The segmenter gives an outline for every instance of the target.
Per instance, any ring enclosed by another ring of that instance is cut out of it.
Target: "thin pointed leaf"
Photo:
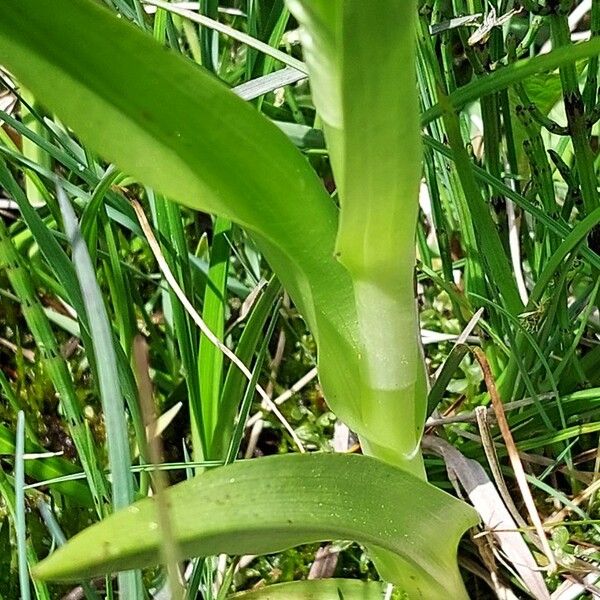
[[[229,267],[231,222],[226,219],[216,218],[213,228],[213,239],[210,251],[210,263],[204,297],[202,316],[207,325],[218,338],[223,341],[225,329],[227,294],[227,279]],[[205,336],[201,334],[199,346],[198,363],[202,417],[206,446],[210,448],[215,435],[219,416],[223,369],[223,353]]]
[[[106,310],[88,250],[82,237],[76,215],[63,189],[58,186],[57,195],[64,223],[65,231],[72,247],[72,258],[81,289],[84,305],[89,320],[93,351],[96,359],[98,383],[106,429],[107,443],[112,485],[112,504],[115,509],[120,509],[130,504],[134,496],[133,483],[130,471],[131,459],[123,395],[121,394],[114,341]],[[128,572],[119,574],[119,590],[123,597],[139,599],[144,598],[141,586],[141,574],[136,572]]]
[[[224,456],[231,441],[232,434],[236,413],[244,396],[244,388],[247,384],[247,380],[235,365],[230,365],[227,371],[222,391],[217,425],[213,441],[212,454],[219,457]],[[256,303],[245,325],[236,348],[236,355],[246,364],[250,364],[253,355],[259,347],[264,325],[281,289],[279,282],[273,279],[268,285]]]

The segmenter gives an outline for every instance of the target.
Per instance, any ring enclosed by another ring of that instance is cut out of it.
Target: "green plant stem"
[[[587,67],[587,76],[583,93],[585,105],[588,115],[593,110],[597,102],[598,90],[598,75],[599,59],[598,55],[593,55],[589,60]],[[600,2],[592,2],[590,30],[592,37],[597,37],[600,33]]]
[[[587,214],[591,213],[599,204],[597,185],[594,167],[594,159],[589,142],[585,106],[579,87],[577,71],[573,62],[561,64],[559,70],[563,91],[565,110],[574,151],[577,168],[581,186],[583,203]],[[571,46],[570,33],[566,16],[554,14],[549,17],[553,47],[558,48]]]

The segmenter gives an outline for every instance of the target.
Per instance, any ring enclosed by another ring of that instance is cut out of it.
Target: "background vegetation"
[[[52,546],[105,514],[109,478],[125,477],[131,462],[108,457],[105,432],[124,422],[117,406],[113,415],[102,410],[101,397],[117,384],[127,404],[126,435],[140,498],[149,489],[145,427],[162,433],[162,458],[168,482],[182,481],[195,470],[245,458],[304,450],[360,452],[354,434],[327,409],[316,379],[315,342],[253,242],[230,221],[182,209],[101,160],[5,71],[0,90],[0,494],[0,598],[17,598],[30,585],[18,570],[16,537],[26,532],[25,547],[30,564],[47,554]],[[597,186],[599,101],[597,44],[571,63],[577,41],[600,34],[600,3],[583,1],[421,0],[418,24],[418,75],[425,152],[418,232],[416,285],[426,359],[432,381],[428,430],[483,466],[497,485],[540,566],[550,591],[585,578],[587,591],[572,585],[560,598],[592,597],[600,554],[598,508],[600,365],[599,331],[600,203]],[[213,73],[272,120],[301,148],[331,193],[335,188],[318,118],[301,68],[297,26],[280,0],[206,1],[186,7],[232,28],[219,32],[178,13],[133,0],[106,0],[113,11]],[[324,548],[313,545],[263,557],[216,557],[191,561],[186,570],[187,598],[215,598],[277,582],[327,575],[377,580],[376,572],[359,545],[337,540]],[[528,596],[513,563],[485,532],[463,539],[459,559],[473,598]],[[148,241],[154,237],[179,286],[210,328],[247,364],[279,410],[254,394],[254,388],[201,333],[166,278]],[[62,218],[55,190],[55,176],[71,199],[92,261],[71,263],[67,255],[69,223]],[[32,584],[32,598],[112,596],[110,580],[83,587]],[[428,453],[425,461],[430,482],[452,491],[444,461]],[[158,568],[143,572],[143,589],[159,598],[166,574]],[[497,411],[488,410],[495,381],[511,435],[497,426]],[[518,77],[510,65],[519,59],[547,56],[548,61]],[[153,385],[153,409],[137,401],[148,371]],[[531,532],[537,515],[548,533],[550,553]],[[141,228],[131,203],[137,200],[151,217]],[[535,515],[518,491],[525,481],[533,495]],[[269,55],[240,31],[285,54]],[[523,473],[507,454],[516,448]],[[102,305],[112,329],[102,331]],[[87,321],[84,300],[96,307]],[[488,74],[505,70],[506,82]],[[194,457],[193,443],[206,451]]]

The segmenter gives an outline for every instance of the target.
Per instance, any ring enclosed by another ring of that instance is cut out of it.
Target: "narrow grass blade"
[[[201,404],[198,362],[198,337],[194,324],[174,291],[170,289],[162,292],[164,305],[171,314],[169,322],[179,352],[181,373],[184,378],[188,394],[188,403],[191,419],[192,445],[196,460],[204,458],[206,453],[206,442]],[[161,237],[163,255],[187,297],[193,297],[192,280],[187,242],[184,234],[180,207],[170,203],[163,197],[148,189],[147,191],[155,225]],[[208,267],[205,275],[208,277]]]
[[[24,456],[25,440],[25,417],[23,411],[19,411],[17,415],[17,420],[15,458],[15,475],[14,479],[15,491],[15,526],[17,542],[18,562],[19,579],[20,591],[22,600],[31,600],[31,595],[27,554],[27,529],[25,515],[26,510],[25,503],[25,493],[24,489],[25,481]]]
[[[255,38],[221,23],[207,16],[181,8],[160,0],[144,0],[145,3],[162,8],[163,9],[186,18],[199,24],[229,36],[285,64],[298,70],[306,72],[306,68],[302,62]],[[216,70],[212,60],[204,66],[209,70]]]
[[[562,65],[571,63],[600,54],[600,38],[597,37],[586,42],[556,49],[547,54],[521,60],[498,70],[492,74],[480,78],[459,88],[449,96],[449,101],[454,109],[459,109],[484,95],[499,91],[523,80],[537,73],[554,70]],[[424,126],[433,120],[442,116],[445,109],[442,105],[436,104],[424,113],[421,118],[421,122]]]
[[[76,215],[63,189],[58,186],[57,195],[63,218],[65,230],[72,247],[72,258],[78,278],[90,326],[90,331],[97,365],[98,383],[105,421],[107,442],[112,484],[112,502],[115,510],[128,506],[133,501],[133,483],[130,471],[131,459],[123,398],[119,383],[119,376],[113,338],[101,292],[96,279],[92,263],[79,229]],[[119,587],[124,597],[135,599],[143,597],[140,575],[134,572],[121,574]]]
[[[239,97],[247,101],[250,101],[284,86],[292,84],[306,78],[306,74],[292,67],[287,67],[278,71],[257,78],[237,86],[233,90]]]
[[[454,375],[462,360],[469,351],[468,345],[464,344],[456,344],[453,348],[443,364],[443,368],[432,386],[428,396],[427,416],[429,417],[434,411],[442,400],[445,391],[451,379]]]
[[[453,113],[447,99],[442,99],[445,103],[444,122],[447,131],[459,178],[469,210],[471,217],[477,224],[475,231],[475,236],[477,243],[477,252],[485,268],[485,272],[491,288],[495,291],[500,302],[500,297],[509,312],[513,315],[517,315],[522,311],[523,307],[509,261],[504,249],[495,224],[476,183],[471,161],[464,145],[458,117]]]
[[[101,292],[98,285],[88,252],[81,236],[76,216],[63,190],[58,187],[58,198],[63,215],[65,230],[72,247],[72,258],[78,278],[88,318],[91,314],[90,327],[95,354],[98,364],[99,387],[105,416],[112,480],[114,507],[118,509],[128,505],[133,500],[133,485],[129,470],[131,462],[123,401],[119,386],[112,335]]]
[[[215,456],[222,457],[230,445],[232,428],[237,411],[244,393],[244,387],[246,381],[242,373],[234,365],[230,365],[227,372],[220,401],[219,419],[215,432],[212,451]],[[236,348],[236,353],[244,364],[250,364],[252,357],[260,343],[264,326],[281,288],[279,282],[273,279],[267,286],[258,300],[248,319]]]
[[[2,469],[0,469],[0,495],[3,499],[5,505],[15,524],[17,520],[16,511],[17,513],[15,490],[13,485]],[[50,595],[45,583],[34,579],[33,584],[37,600],[50,600]],[[26,539],[26,559],[29,565],[35,565],[38,561],[36,553],[30,539]]]
[[[210,262],[207,283],[205,288],[202,317],[209,328],[223,343],[224,339],[227,299],[227,280],[229,264],[231,224],[229,220],[217,217],[213,227],[213,238],[210,250]],[[201,405],[203,413],[204,436],[207,447],[212,446],[212,439],[215,434],[220,410],[219,404],[222,386],[223,366],[223,353],[205,335],[201,335],[198,357],[198,363]],[[206,458],[219,458],[208,455]]]
[[[38,145],[26,138],[22,139],[22,151],[24,156],[36,163],[48,167],[50,166],[50,158],[46,152]],[[38,178],[26,175],[25,180],[25,187],[28,199],[32,206],[39,207],[45,205],[45,198],[39,188],[40,183]],[[43,123],[39,120],[38,115],[29,112],[26,105],[24,103],[21,108],[21,119],[25,125],[33,130],[39,135],[44,135],[46,130]],[[25,90],[21,90],[21,95],[28,105],[35,105],[34,98]]]
[[[254,366],[251,379],[248,383],[243,397],[240,403],[239,412],[235,426],[230,436],[231,440],[225,460],[226,464],[233,463],[239,452],[242,439],[254,396],[254,393],[274,330],[278,319],[279,303],[276,303],[273,312],[270,324],[262,340]]]
[[[69,461],[61,457],[50,456],[42,459],[25,461],[25,474],[37,482],[41,482],[63,476],[70,476],[77,473],[80,478],[85,479],[85,473],[79,473],[79,469]],[[89,486],[76,482],[67,482],[57,485],[56,491],[75,500],[80,505],[86,507],[94,507]],[[11,456],[15,454],[14,434],[6,427],[0,424],[0,455]],[[25,445],[26,453],[45,453],[45,448],[30,442]]]
[[[24,259],[17,253],[10,236],[1,219],[0,221],[0,268],[6,272],[10,283],[22,303],[21,308],[23,315],[40,351],[40,357],[58,395],[70,429],[82,465],[88,479],[89,488],[92,494],[98,514],[102,514],[104,502],[107,496],[105,482],[95,450],[88,442],[85,425],[81,414],[80,407],[68,365],[60,353],[59,345],[41,304],[36,294],[31,275],[25,264]]]

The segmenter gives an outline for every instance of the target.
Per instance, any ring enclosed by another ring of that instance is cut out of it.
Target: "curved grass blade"
[[[192,443],[193,451],[197,459],[205,458],[205,442],[203,431],[198,364],[198,336],[193,323],[174,291],[170,289],[162,292],[164,306],[169,306],[167,310],[169,327],[173,332],[181,363],[181,371],[184,377],[190,414]],[[164,258],[176,277],[187,297],[193,297],[193,290],[188,247],[182,223],[181,207],[169,202],[160,194],[155,194],[153,190],[146,189],[156,229],[159,235]],[[208,278],[208,264],[206,275]]]
[[[401,470],[366,456],[334,454],[311,454],[278,456],[238,463],[210,471],[170,488],[165,492],[171,505],[174,536],[184,555],[245,554],[272,553],[294,545],[331,539],[351,539],[392,552],[404,566],[403,580],[394,582],[410,596],[435,599],[464,597],[463,585],[456,564],[456,548],[461,534],[478,521],[472,508],[436,488]],[[90,577],[120,569],[129,569],[157,563],[160,559],[160,532],[156,524],[156,503],[149,497],[87,529],[36,567],[34,575],[44,580],[67,580]],[[414,518],[414,512],[400,508],[411,505],[419,498],[420,518]],[[444,544],[440,543],[440,531],[444,531]]]

